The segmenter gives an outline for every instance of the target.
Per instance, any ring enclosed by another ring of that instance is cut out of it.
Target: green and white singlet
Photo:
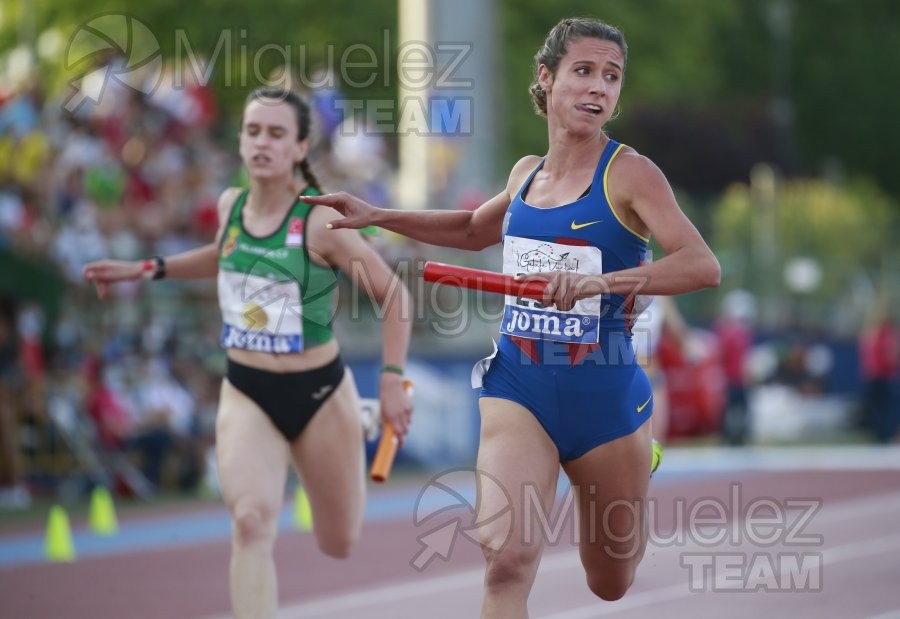
[[[298,200],[290,209],[279,228],[273,234],[263,237],[252,236],[243,226],[242,214],[248,194],[245,190],[235,202],[228,219],[219,250],[218,295],[223,321],[221,343],[223,347],[270,353],[296,353],[327,342],[333,338],[334,292],[337,282],[336,269],[315,264],[311,260],[306,247],[306,231],[312,206]],[[314,188],[309,187],[300,195],[320,195]]]

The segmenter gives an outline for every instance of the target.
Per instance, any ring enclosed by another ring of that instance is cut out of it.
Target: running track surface
[[[593,597],[586,587],[564,501],[568,489],[561,485],[559,510],[545,532],[548,542],[529,603],[530,616],[539,619],[586,619],[596,617],[745,617],[884,618],[900,616],[900,448],[718,449],[691,450],[671,448],[651,485],[651,539],[634,585],[622,600],[609,603]],[[282,619],[319,618],[326,619],[427,617],[431,619],[478,617],[483,572],[480,550],[466,536],[474,495],[471,472],[459,471],[371,487],[362,540],[350,559],[339,561],[321,556],[310,533],[293,530],[288,499],[276,548]],[[99,539],[75,524],[74,540],[79,556],[73,564],[47,564],[42,558],[42,534],[36,530],[0,531],[0,618],[224,619],[228,617],[227,567],[229,551],[227,514],[222,507],[122,518],[118,535]],[[418,540],[431,532],[432,547],[428,550]],[[446,560],[434,551],[450,552]]]

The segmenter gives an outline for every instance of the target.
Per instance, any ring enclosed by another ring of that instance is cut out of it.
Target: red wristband
[[[155,256],[142,262],[142,277],[145,279],[157,280],[165,278],[166,274],[166,269],[165,260],[159,256]]]
[[[153,279],[156,272],[156,262],[152,259],[147,259],[142,261],[142,279]]]

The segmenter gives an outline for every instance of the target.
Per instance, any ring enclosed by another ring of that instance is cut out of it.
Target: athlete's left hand
[[[584,275],[563,271],[554,271],[525,275],[518,274],[515,278],[517,282],[527,282],[534,281],[547,283],[542,302],[545,306],[555,305],[559,309],[565,311],[571,310],[577,300],[591,296],[597,293],[588,293],[586,287],[590,280]]]
[[[383,371],[380,382],[380,408],[383,423],[389,423],[393,428],[402,446],[405,436],[409,429],[411,421],[413,407],[411,398],[405,389],[403,377],[398,374]]]

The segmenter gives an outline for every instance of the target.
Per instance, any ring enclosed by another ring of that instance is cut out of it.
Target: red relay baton
[[[533,281],[524,282],[515,280],[512,276],[496,272],[429,261],[425,264],[423,276],[425,281],[475,290],[517,296],[542,301],[547,282]]]

